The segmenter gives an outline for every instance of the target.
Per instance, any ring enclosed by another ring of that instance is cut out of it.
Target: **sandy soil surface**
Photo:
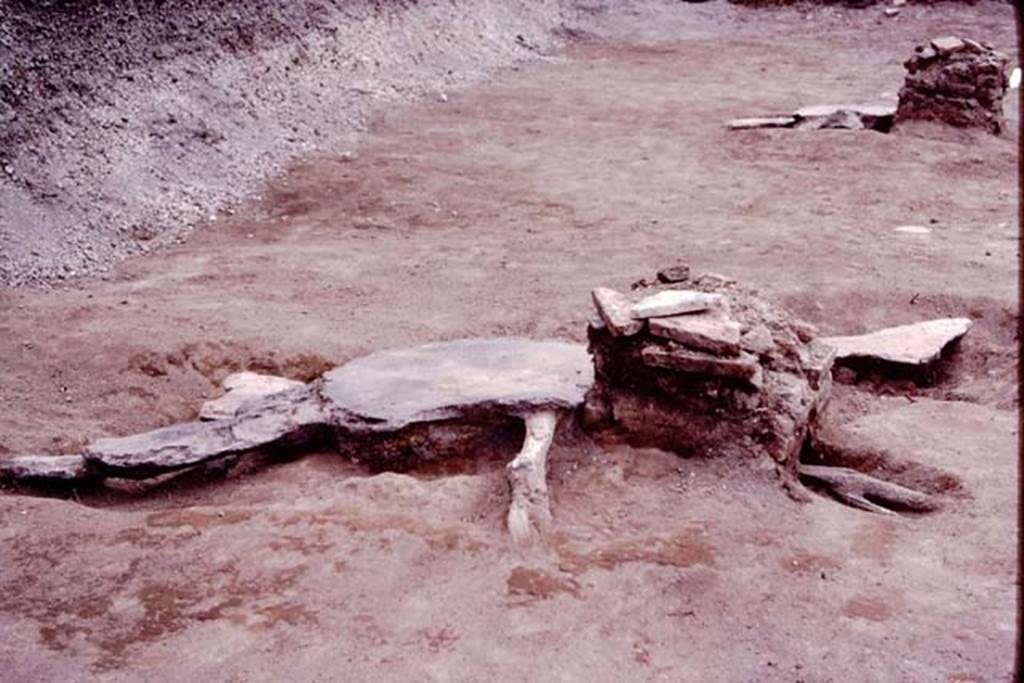
[[[221,481],[167,487],[144,496],[83,494],[69,500],[10,494],[1,497],[0,662],[18,680],[335,680],[506,680],[951,681],[1010,681],[1016,632],[1017,152],[1018,104],[1007,102],[1011,134],[999,138],[921,125],[894,132],[726,131],[725,119],[897,92],[908,51],[928,37],[953,33],[988,39],[1018,60],[1009,5],[908,7],[894,20],[874,10],[755,10],[713,3],[648,7],[606,15],[557,62],[518,67],[485,86],[450,93],[449,99],[379,112],[355,159],[310,157],[182,244],[119,265],[109,281],[83,280],[50,292],[8,289],[0,293],[0,454],[69,451],[100,435],[125,434],[191,418],[227,372],[244,367],[304,378],[373,349],[469,336],[512,334],[583,341],[592,286],[621,287],[674,261],[738,277],[833,335],[941,316],[966,314],[976,322],[934,389],[875,381],[836,389],[836,420],[915,405],[912,444],[890,435],[893,452],[912,451],[962,479],[964,489],[934,515],[879,517],[821,499],[804,505],[737,475],[734,467],[565,435],[551,456],[555,527],[547,545],[527,551],[511,547],[502,526],[507,497],[499,453],[440,472],[371,475],[326,452]],[[928,226],[928,235],[893,232],[906,224]]]
[[[567,25],[587,20],[588,13],[563,0],[462,0],[455,2],[392,0],[250,0],[229,2],[137,0],[3,0],[0,4],[0,284],[43,286],[91,272],[104,278],[116,261],[180,241],[217,211],[230,211],[250,187],[282,172],[294,160],[315,151],[339,154],[348,151],[373,110],[419,98],[444,99],[448,90],[484,79],[496,68],[548,57]]]

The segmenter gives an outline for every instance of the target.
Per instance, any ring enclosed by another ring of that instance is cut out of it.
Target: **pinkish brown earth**
[[[737,467],[609,442],[563,437],[551,455],[554,527],[541,547],[516,548],[503,528],[507,491],[500,452],[428,472],[372,474],[328,452],[218,480],[177,482],[141,494],[84,492],[64,498],[0,494],[0,664],[6,681],[323,680],[1012,681],[1017,627],[1018,103],[1007,101],[1010,134],[999,137],[922,125],[892,132],[726,131],[725,120],[896,92],[908,52],[927,37],[954,34],[987,39],[1017,59],[1012,7],[988,1],[977,5],[907,6],[895,21],[870,10],[748,10],[715,3],[609,15],[600,31],[573,44],[558,61],[520,67],[448,99],[380,112],[354,160],[312,157],[255,194],[245,210],[201,229],[188,243],[124,263],[110,282],[83,280],[63,289],[0,291],[0,455],[74,451],[90,438],[134,432],[192,418],[228,372],[245,368],[307,379],[328,367],[379,348],[470,336],[511,335],[584,341],[591,287],[620,287],[675,261],[737,277],[834,336],[948,315],[976,321],[933,389],[877,380],[836,387],[833,420],[895,411],[905,429],[878,429],[883,451],[926,460],[963,482],[936,514],[882,516],[853,510],[821,496],[803,504],[745,478]],[[907,224],[930,227],[924,235],[893,230]]]

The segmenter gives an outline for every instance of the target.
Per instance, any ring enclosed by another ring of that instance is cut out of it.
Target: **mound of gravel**
[[[445,92],[517,61],[542,57],[578,16],[567,0],[370,1],[282,0],[160,2],[156,0],[6,0],[0,12],[0,284],[43,284],[108,268],[117,259],[178,240],[297,157],[315,151],[339,153],[350,147],[373,105],[424,96],[443,98]]]

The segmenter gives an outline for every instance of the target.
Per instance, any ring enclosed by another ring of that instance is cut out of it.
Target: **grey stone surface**
[[[609,288],[599,287],[592,290],[592,297],[595,308],[614,336],[629,336],[639,333],[643,328],[643,321],[633,319],[631,312],[631,304],[625,296]]]
[[[697,313],[652,319],[650,323],[650,333],[654,336],[673,340],[690,347],[718,355],[737,356],[740,352],[740,323],[729,319],[721,310],[710,310]]]
[[[740,346],[743,350],[748,351],[756,355],[768,354],[774,349],[775,345],[771,333],[765,325],[760,324],[753,327],[741,336],[740,341]]]
[[[868,359],[885,362],[917,366],[925,365],[937,360],[946,346],[966,334],[972,326],[971,320],[966,318],[935,319],[934,320],[888,328],[864,335],[827,337],[820,340],[836,348],[836,360],[857,359]]]
[[[780,128],[792,127],[796,123],[797,118],[791,115],[785,116],[763,117],[756,117],[740,118],[731,120],[726,123],[726,127],[730,129]]]
[[[310,387],[304,386],[247,404],[237,417],[227,420],[183,423],[140,434],[116,438],[100,439],[88,445],[82,453],[90,466],[105,475],[133,478],[145,478],[161,473],[193,466],[217,458],[246,452],[302,433],[305,429],[327,424],[327,416],[322,409],[319,398]]]
[[[89,477],[89,471],[85,459],[80,455],[63,455],[59,456],[41,455],[28,455],[0,460],[0,478],[7,478],[28,481],[66,481],[81,480]]]
[[[717,306],[722,306],[724,300],[722,296],[718,294],[691,290],[665,290],[644,298],[633,305],[631,314],[634,319],[645,319],[670,316],[704,311]]]
[[[931,47],[940,55],[947,55],[965,48],[966,46],[964,41],[957,37],[953,36],[946,36],[933,39],[930,42]]]
[[[222,385],[226,392],[223,396],[205,402],[200,411],[200,420],[218,420],[233,418],[246,403],[255,399],[271,396],[302,386],[301,382],[281,377],[245,371],[231,374],[223,381]]]
[[[486,410],[525,414],[541,408],[572,409],[581,403],[594,378],[590,358],[584,346],[555,341],[539,341],[511,338],[490,338],[440,342],[412,348],[382,351],[350,362],[325,374],[319,389],[334,426],[356,432],[379,432],[395,430],[414,423],[455,418]]]

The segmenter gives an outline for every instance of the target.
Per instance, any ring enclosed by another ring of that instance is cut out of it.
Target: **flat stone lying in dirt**
[[[233,418],[245,404],[251,400],[275,395],[302,386],[301,382],[285,378],[246,371],[232,374],[225,378],[222,385],[226,392],[224,396],[205,402],[200,411],[199,417],[203,420],[215,420]]]
[[[827,337],[820,340],[836,348],[836,357],[838,361],[862,359],[914,366],[928,365],[938,359],[945,348],[968,332],[972,325],[972,320],[964,318],[934,320],[888,328],[864,335]]]
[[[87,464],[84,458],[79,455],[51,456],[47,455],[37,456],[29,455],[0,460],[0,478],[8,478],[27,481],[37,480],[60,481],[78,480],[87,476]]]
[[[541,408],[572,409],[581,403],[592,382],[592,366],[585,347],[569,343],[509,338],[493,338],[440,342],[407,349],[387,350],[354,360],[325,374],[320,392],[335,424],[349,430],[373,432],[393,431],[414,423],[451,419],[492,409],[505,413],[529,412]]]
[[[774,128],[785,128],[792,127],[797,121],[796,117],[791,115],[786,116],[766,117],[758,117],[740,118],[731,120],[726,123],[726,127],[730,129]]]
[[[327,424],[327,417],[312,387],[304,386],[249,403],[234,419],[205,422],[181,423],[141,434],[95,440],[84,449],[83,454],[90,468],[103,475],[131,478],[146,478],[167,472],[194,466],[215,459],[246,452],[272,444],[286,438],[300,439],[304,431]]]
[[[861,103],[859,104],[831,104],[810,106],[799,109],[794,113],[796,120],[795,128],[818,129],[836,128],[853,129],[867,129],[887,131],[891,128],[896,112],[896,103]]]
[[[876,102],[872,103],[812,105],[800,108],[789,116],[754,117],[734,119],[726,123],[727,128],[736,130],[762,128],[794,128],[815,130],[820,129],[849,129],[853,130],[868,129],[887,132],[891,129],[896,113],[896,104],[889,102]]]

